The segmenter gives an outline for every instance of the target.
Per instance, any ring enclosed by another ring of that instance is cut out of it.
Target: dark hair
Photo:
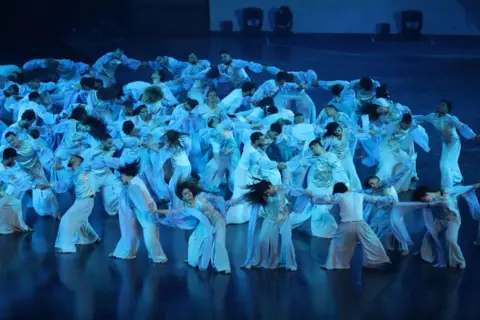
[[[279,123],[275,123],[271,124],[271,125],[269,130],[277,133],[280,135],[282,132],[282,125]]]
[[[376,97],[377,99],[382,98],[389,100],[391,100],[391,95],[388,91],[388,85],[386,84],[382,84],[382,85],[376,88]]]
[[[16,136],[14,137],[18,136],[13,132],[12,131],[8,131],[5,135],[5,138],[7,138],[11,136]]]
[[[311,147],[315,145],[321,145],[319,146],[323,147],[323,145],[320,140],[316,139],[314,140],[313,140],[309,143],[309,147]]]
[[[379,119],[380,115],[377,111],[378,108],[381,107],[380,105],[371,103],[366,103],[360,110],[360,112],[361,114],[368,115],[370,120],[373,121],[375,121]]]
[[[36,91],[33,91],[29,93],[28,97],[30,101],[34,100],[35,99],[39,99],[41,98],[40,94]]]
[[[18,95],[19,93],[19,89],[18,85],[14,84],[12,85],[11,85],[7,88],[4,90],[4,93],[5,97],[9,97],[12,95],[8,95],[6,94],[6,90],[11,89],[9,88],[13,88],[15,92],[14,95]]]
[[[194,197],[196,196],[203,191],[196,183],[191,180],[184,180],[186,181],[181,181],[177,182],[177,184],[175,188],[175,193],[179,199],[183,199],[182,192],[183,194],[183,190],[188,189],[191,191]]]
[[[327,124],[326,128],[326,132],[323,137],[327,137],[334,136],[335,131],[339,128],[342,127],[336,122],[331,122]]]
[[[85,108],[81,106],[78,106],[73,109],[69,119],[71,119],[79,121],[83,121],[88,115],[88,114]]]
[[[245,200],[253,204],[259,204],[264,206],[268,203],[267,202],[265,198],[265,193],[272,185],[273,184],[268,181],[254,178],[254,181],[258,181],[256,183],[246,186],[245,189],[248,189],[248,192],[243,196]]]
[[[275,79],[278,81],[288,81],[290,77],[288,73],[284,71],[281,71],[276,74]]]
[[[417,202],[421,202],[423,197],[424,198],[427,194],[428,191],[429,193],[429,188],[426,186],[419,186],[412,194],[412,201]]]
[[[133,122],[129,120],[126,121],[125,120],[122,126],[122,131],[126,134],[128,135],[129,134],[134,130],[135,126]]]
[[[220,50],[220,55],[225,54],[231,55],[230,54],[228,51],[224,50]]]
[[[35,121],[36,119],[36,115],[34,111],[30,109],[28,109],[22,114],[21,119],[22,120],[31,121]]]
[[[215,66],[211,66],[209,70],[208,69],[206,76],[208,77],[206,78],[212,79],[219,78],[221,74],[218,68],[218,66],[214,65]]]
[[[380,180],[377,176],[373,175],[368,177],[367,177],[364,182],[364,187],[367,189],[371,189],[371,185],[370,187],[369,182],[371,179],[375,179],[375,178]]]
[[[140,161],[138,160],[132,163],[129,163],[124,166],[120,167],[118,170],[120,173],[130,177],[136,177],[140,170]]]
[[[181,137],[183,136],[187,136],[187,134],[174,130],[169,130],[164,134],[163,138],[164,140],[169,146],[182,147],[184,146]]]
[[[275,106],[271,106],[267,108],[265,114],[277,114],[279,112],[278,108],[275,107]]]
[[[255,143],[258,140],[263,136],[263,133],[259,132],[255,132],[251,134],[250,139],[251,143]]]
[[[33,129],[29,131],[29,135],[34,139],[38,139],[40,137],[40,133],[38,129]]]
[[[207,90],[207,95],[205,96],[209,97],[208,96],[211,92],[215,92],[216,95],[217,93],[217,92],[216,88],[212,87],[213,88],[209,88],[208,92]]]
[[[95,86],[95,79],[90,77],[82,77],[80,81],[80,85],[83,87],[87,87],[89,89],[93,89]]]
[[[348,188],[345,183],[341,182],[339,182],[335,184],[333,190],[333,194],[342,193],[346,193],[348,190]]]
[[[197,100],[190,98],[186,98],[186,103],[193,109],[199,105],[199,102]]]
[[[79,159],[80,159],[83,163],[84,159],[82,156],[75,154],[71,156],[74,157],[75,157]]]
[[[101,139],[104,135],[108,133],[108,130],[106,125],[103,121],[91,116],[87,116],[84,121],[83,124],[90,127],[90,132],[89,132],[91,136],[98,140],[102,140]]]
[[[447,105],[448,113],[450,113],[453,107],[452,101],[451,103],[449,100],[445,99],[441,99],[440,101],[441,103],[445,103]]]
[[[148,109],[146,105],[142,104],[143,105],[138,106],[133,110],[133,114],[134,116],[138,116],[140,114],[141,110],[145,108],[148,112]]]
[[[254,90],[256,89],[256,85],[254,83],[250,82],[245,82],[242,86],[242,92],[244,93],[249,91]]]
[[[361,88],[367,91],[369,91],[373,89],[373,86],[374,84],[372,79],[367,77],[363,77],[365,78],[360,79],[359,84]]]
[[[409,113],[407,113],[402,116],[401,122],[407,124],[411,124],[412,122],[412,115]]]
[[[9,147],[5,149],[4,148],[3,155],[3,159],[7,159],[14,158],[17,156],[17,151],[13,148]]]
[[[300,113],[295,113],[294,115],[294,119],[296,117],[302,116],[303,118],[304,114]]]
[[[344,90],[344,86],[341,84],[336,84],[331,87],[331,91],[334,96],[339,96],[342,92]]]

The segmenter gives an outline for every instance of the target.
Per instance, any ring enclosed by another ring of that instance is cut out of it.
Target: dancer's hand
[[[474,190],[475,189],[479,189],[480,187],[480,183],[477,183],[473,185]]]

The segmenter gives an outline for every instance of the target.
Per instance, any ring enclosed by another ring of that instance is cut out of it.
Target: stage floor
[[[153,265],[148,261],[143,242],[136,260],[128,261],[111,260],[108,256],[120,238],[117,217],[106,217],[99,198],[91,222],[103,240],[101,244],[81,247],[76,255],[62,255],[54,253],[54,243],[58,227],[58,222],[28,213],[27,223],[37,229],[33,234],[0,236],[0,319],[50,318],[59,319],[272,319],[406,319],[416,318],[455,319],[478,319],[480,315],[480,249],[473,246],[477,224],[469,217],[462,199],[463,219],[459,240],[467,262],[466,270],[435,269],[412,254],[406,258],[392,255],[393,267],[389,273],[374,273],[361,270],[361,251],[357,250],[350,270],[326,272],[320,268],[326,257],[328,241],[311,237],[307,228],[293,232],[298,264],[298,272],[239,269],[245,257],[247,225],[227,226],[227,244],[232,264],[232,276],[218,275],[210,271],[200,272],[185,265],[186,243],[184,231],[161,227],[161,240],[169,261],[167,265]],[[290,71],[314,69],[321,80],[348,80],[369,76],[389,85],[394,99],[411,108],[414,114],[424,114],[435,111],[441,97],[453,101],[453,113],[476,131],[480,132],[479,95],[480,47],[477,40],[431,39],[418,43],[372,41],[369,37],[328,39],[311,37],[283,38],[262,37],[257,39],[215,37],[188,39],[110,40],[68,39],[69,48],[57,46],[64,49],[38,48],[30,53],[23,51],[20,56],[31,59],[51,55],[60,58],[83,59],[90,64],[99,56],[118,47],[123,48],[128,56],[140,59],[153,59],[158,55],[171,55],[181,60],[191,51],[215,63],[219,63],[219,50],[228,50],[236,57],[278,67]],[[418,170],[421,184],[439,186],[440,134],[428,126],[432,151],[428,155],[419,149]],[[466,184],[480,182],[480,148],[465,140],[460,161]],[[131,71],[120,70],[119,82],[150,79],[150,70]],[[411,226],[416,220],[419,226],[412,229],[417,246],[410,251],[416,252],[424,231],[421,217],[408,217]],[[319,89],[310,92],[318,110],[329,101],[330,94]],[[357,169],[362,180],[373,171],[360,164],[357,158]],[[252,74],[252,79],[259,84],[268,76]],[[61,203],[66,209],[72,200],[62,197]],[[408,193],[401,198],[410,199]],[[0,62],[6,63],[4,55]]]

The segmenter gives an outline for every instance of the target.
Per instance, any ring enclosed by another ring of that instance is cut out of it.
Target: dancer
[[[70,179],[55,182],[52,187],[56,192],[61,193],[67,192],[73,185],[75,189],[75,201],[73,204],[62,217],[59,227],[55,245],[59,253],[76,253],[76,244],[81,245],[96,243],[101,242],[99,237],[88,221],[94,206],[94,199],[96,192],[94,177],[91,173],[89,165],[81,156],[73,155],[68,164],[68,169],[64,168],[60,165],[56,165],[53,169],[60,170],[64,169],[70,172]]]
[[[228,203],[231,205],[236,205],[247,202],[251,204],[251,209],[248,232],[247,255],[246,260],[243,267],[247,269],[254,267],[260,267],[270,269],[275,269],[280,267],[284,267],[289,271],[297,271],[297,264],[295,256],[295,251],[292,240],[292,229],[290,221],[290,212],[287,205],[288,204],[287,197],[296,197],[307,194],[310,197],[314,196],[311,192],[304,190],[288,187],[282,185],[274,186],[270,181],[255,179],[253,184],[246,186],[247,192],[240,198],[235,198]],[[255,233],[257,218],[259,216],[263,218],[262,226],[258,242],[255,241]]]
[[[451,115],[453,104],[449,101],[445,99],[442,99],[436,113],[432,113],[425,116],[414,116],[415,120],[419,122],[426,122],[430,123],[438,130],[442,133],[442,151],[440,163],[441,181],[441,186],[443,189],[451,187],[455,184],[462,183],[463,179],[458,163],[461,149],[461,142],[457,130],[458,130],[463,137],[467,139],[473,139],[480,144],[480,137],[475,134],[473,130],[463,123],[456,117]],[[453,180],[449,181],[450,176]]]
[[[394,203],[393,197],[376,197],[351,191],[344,183],[340,182],[334,185],[333,192],[333,196],[321,197],[314,196],[311,201],[315,204],[338,204],[340,208],[340,212],[341,222],[331,241],[326,262],[322,267],[327,270],[336,269],[349,269],[351,260],[358,240],[362,246],[364,259],[363,264],[365,268],[376,268],[381,267],[390,262],[390,261],[381,242],[370,227],[363,219],[363,203],[364,201],[377,205],[385,205]]]
[[[205,192],[197,186],[197,184],[189,180],[187,181],[178,181],[176,188],[176,194],[178,198],[183,200],[183,205],[175,209],[170,213],[175,221],[175,215],[192,216],[198,220],[198,225],[188,239],[188,258],[185,262],[194,267],[204,270],[208,268],[209,264],[218,272],[228,274],[232,273],[226,245],[225,201],[221,198]],[[166,214],[169,210],[160,210]]]
[[[160,242],[160,234],[159,227],[156,221],[155,214],[163,214],[157,207],[142,179],[138,177],[139,169],[139,162],[135,162],[126,165],[118,169],[121,175],[121,179],[124,186],[120,195],[119,205],[120,211],[119,215],[121,234],[121,238],[114,251],[110,256],[115,258],[126,259],[135,259],[139,243],[137,233],[137,220],[143,229],[143,236],[149,257],[155,263],[167,263],[168,261]]]

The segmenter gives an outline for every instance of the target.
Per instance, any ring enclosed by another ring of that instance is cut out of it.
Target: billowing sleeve
[[[262,157],[261,156],[258,152],[251,152],[249,156],[250,163],[259,165],[261,169],[273,169],[277,167],[278,163],[270,160],[270,159]]]
[[[122,59],[122,64],[128,68],[136,71],[141,65],[141,63],[140,61],[135,59],[129,58],[125,55],[123,55],[121,61]]]
[[[451,116],[449,120],[450,120],[451,125],[455,127],[465,139],[471,139],[475,138],[476,135],[474,131],[468,126],[460,121],[457,117],[453,116]]]
[[[378,196],[374,196],[366,194],[363,194],[363,198],[364,202],[370,203],[379,206],[384,206],[391,205],[394,203],[395,199],[393,197],[387,196],[389,197]]]

